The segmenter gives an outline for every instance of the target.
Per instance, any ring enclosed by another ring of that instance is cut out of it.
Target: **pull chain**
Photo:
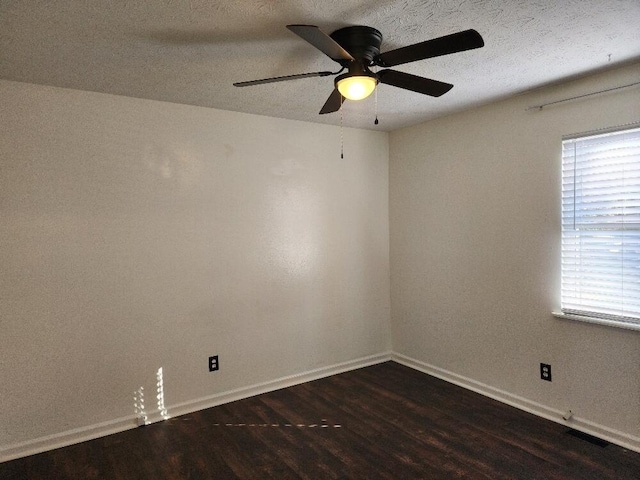
[[[343,125],[344,114],[343,111],[343,103],[344,99],[341,95],[340,116],[340,129],[341,151],[341,159],[344,159],[344,144]]]
[[[374,124],[377,125],[379,124],[378,117],[378,85],[376,84],[374,95],[375,95],[374,99],[375,111],[375,119]],[[375,72],[377,75],[377,67],[376,65]]]

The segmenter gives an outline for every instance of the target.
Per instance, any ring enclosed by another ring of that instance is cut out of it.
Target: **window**
[[[562,247],[561,298],[563,315],[574,315],[621,324],[630,328],[640,327],[640,127],[608,133],[563,139],[562,148]]]

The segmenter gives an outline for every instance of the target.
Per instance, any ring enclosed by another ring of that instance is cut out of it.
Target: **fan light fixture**
[[[336,78],[336,87],[342,96],[350,100],[360,100],[369,96],[374,90],[377,84],[377,78],[373,75],[353,75],[347,74]]]

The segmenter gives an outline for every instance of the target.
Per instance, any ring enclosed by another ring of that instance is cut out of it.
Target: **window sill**
[[[635,323],[631,323],[613,320],[604,319],[573,314],[569,314],[561,312],[553,311],[552,314],[556,318],[573,320],[612,327],[625,329],[629,330],[640,331],[640,324]]]

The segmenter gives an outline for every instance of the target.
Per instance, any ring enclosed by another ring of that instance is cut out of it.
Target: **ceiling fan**
[[[367,97],[373,92],[379,82],[431,96],[438,97],[449,91],[454,85],[386,68],[407,63],[482,47],[484,42],[480,34],[472,29],[467,30],[381,53],[382,35],[377,29],[366,26],[351,26],[339,29],[328,35],[314,25],[287,25],[288,29],[341,65],[341,69],[337,72],[323,71],[282,76],[234,83],[234,86],[241,87],[313,77],[339,75],[334,80],[334,89],[319,113],[324,114],[331,113],[339,110],[344,99],[359,100]],[[385,68],[374,73],[370,70],[371,65]],[[338,75],[346,69],[347,73]]]

